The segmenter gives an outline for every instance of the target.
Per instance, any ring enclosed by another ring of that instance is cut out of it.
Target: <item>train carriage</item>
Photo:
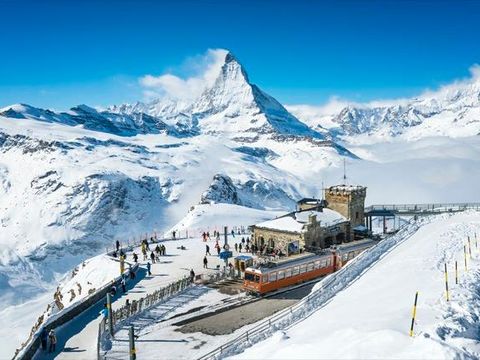
[[[329,249],[322,254],[305,253],[300,255],[295,255],[279,261],[272,262],[267,265],[261,266],[257,268],[250,267],[245,270],[244,284],[243,285],[244,289],[251,293],[260,294],[260,295],[304,282],[335,272],[366,249],[374,245],[375,241],[367,239],[350,243],[346,243]]]

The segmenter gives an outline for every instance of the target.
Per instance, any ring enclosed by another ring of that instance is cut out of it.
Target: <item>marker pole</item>
[[[447,265],[445,262],[445,278],[446,294],[446,300],[448,301],[450,300],[449,297],[448,279]]]
[[[414,336],[413,328],[414,330],[414,325],[416,314],[416,309],[418,297],[418,292],[417,290],[415,297],[413,309],[412,314],[412,318],[410,330],[409,334],[411,338],[412,337]]]

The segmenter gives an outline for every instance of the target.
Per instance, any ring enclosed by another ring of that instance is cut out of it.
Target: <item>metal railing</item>
[[[193,284],[189,277],[184,277],[143,297],[128,304],[125,304],[117,310],[113,310],[112,315],[113,319],[114,333],[119,330],[119,327],[139,314],[150,309],[154,306],[169,299],[175,295],[183,291]],[[198,275],[195,279],[203,284],[210,283],[214,283],[233,276],[233,272],[224,271]],[[102,354],[102,345],[104,338],[109,335],[106,319],[103,318],[99,325],[97,341],[97,357],[99,360],[103,359]]]
[[[480,210],[480,203],[474,203],[444,203],[422,204],[393,204],[371,205],[365,208],[365,212],[384,210],[398,212],[416,212],[420,213],[425,212],[436,212],[440,213],[445,212],[450,212],[463,211],[469,209],[473,209]]]
[[[255,325],[254,329],[245,332],[219,347],[200,357],[199,360],[214,359],[220,359],[226,356],[231,356],[242,352],[248,347],[269,337],[275,332],[279,330],[285,330],[323,306],[334,295],[357,279],[363,270],[390,252],[404,240],[408,238],[416,232],[419,227],[432,221],[431,218],[423,218],[419,220],[411,220],[403,225],[397,233],[390,235],[373,247],[368,249],[358,256],[349,262],[349,264],[338,271],[328,276],[319,283],[320,287],[297,303],[279,312],[266,320]],[[356,263],[361,266],[355,266]]]

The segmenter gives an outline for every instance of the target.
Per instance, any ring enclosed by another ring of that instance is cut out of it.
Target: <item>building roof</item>
[[[312,198],[303,198],[297,201],[298,204],[306,204],[304,203],[311,204],[316,204],[321,202],[321,200],[320,199]]]
[[[303,232],[304,227],[309,221],[309,215],[316,215],[317,222],[320,222],[321,226],[328,227],[348,220],[337,211],[325,208],[322,211],[306,210],[293,212],[278,218],[260,223],[255,225],[256,227],[289,232],[299,233]]]
[[[331,186],[327,189],[329,190],[338,191],[349,191],[362,190],[366,189],[366,187],[358,185],[348,185],[345,184],[341,185],[337,185]]]

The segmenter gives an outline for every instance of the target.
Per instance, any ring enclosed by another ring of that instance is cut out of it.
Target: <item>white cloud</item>
[[[140,78],[139,82],[143,89],[144,96],[148,99],[165,96],[177,99],[193,99],[200,95],[205,88],[213,84],[219,73],[224,62],[228,50],[220,49],[210,49],[204,54],[187,59],[182,69],[187,72],[193,72],[192,76],[184,78],[171,73],[167,73],[157,76],[148,74]]]
[[[318,105],[302,104],[296,104],[286,105],[286,108],[303,121],[315,124],[319,123],[319,119],[324,121],[320,121],[320,125],[328,127],[330,118],[338,113],[344,108],[348,106],[353,106],[359,108],[386,107],[397,105],[403,105],[408,103],[415,99],[438,99],[455,96],[456,91],[460,89],[480,81],[480,64],[474,64],[469,68],[470,76],[463,79],[459,79],[435,89],[426,89],[417,96],[410,98],[382,99],[373,100],[368,102],[361,103],[342,98],[335,96],[330,97],[328,101],[323,104]]]

